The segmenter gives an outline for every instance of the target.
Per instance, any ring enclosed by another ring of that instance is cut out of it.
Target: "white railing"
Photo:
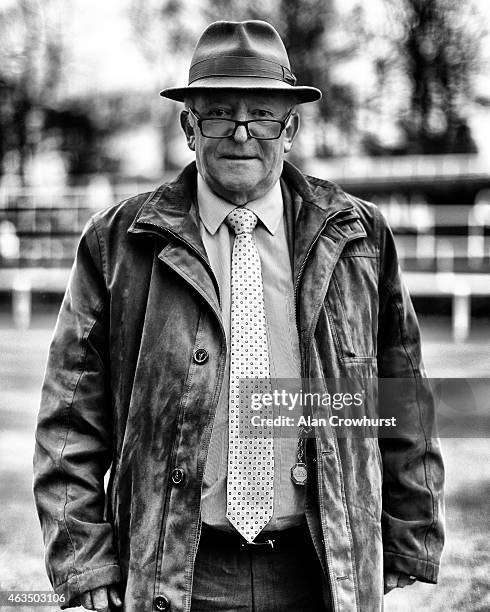
[[[450,177],[454,178],[485,177],[490,177],[490,164],[488,159],[477,154],[453,154],[449,155],[418,155],[396,156],[362,157],[349,157],[326,159],[308,159],[304,165],[307,173],[337,181],[364,179],[396,180],[441,178]]]

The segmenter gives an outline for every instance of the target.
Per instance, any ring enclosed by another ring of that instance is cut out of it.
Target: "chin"
[[[221,181],[215,185],[221,189],[221,190],[229,193],[238,194],[242,195],[249,192],[253,192],[256,188],[258,184],[257,182],[239,181],[229,181]]]
[[[248,192],[252,191],[256,188],[257,184],[256,183],[252,184],[248,183],[230,183],[226,184],[223,184],[223,187],[229,191],[239,193]]]

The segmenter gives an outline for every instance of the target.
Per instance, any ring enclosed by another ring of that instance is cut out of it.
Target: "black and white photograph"
[[[481,612],[490,608],[490,5],[484,0],[0,0],[0,610],[52,612],[70,609],[119,612]]]

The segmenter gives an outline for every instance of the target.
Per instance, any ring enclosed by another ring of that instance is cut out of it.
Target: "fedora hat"
[[[312,102],[321,98],[322,94],[317,88],[306,86],[295,86],[296,79],[291,71],[287,51],[277,31],[267,22],[256,20],[239,22],[219,21],[211,24],[206,28],[197,43],[191,62],[187,87],[166,88],[160,92],[161,96],[177,101],[183,102],[189,93],[219,89],[246,90],[269,92],[286,92],[294,95],[298,103]]]

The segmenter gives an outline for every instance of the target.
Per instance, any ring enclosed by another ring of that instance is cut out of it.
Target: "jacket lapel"
[[[153,192],[143,205],[128,231],[132,233],[144,233],[158,235],[166,239],[168,244],[158,254],[159,259],[187,281],[209,304],[221,323],[221,311],[219,303],[219,289],[200,236],[197,203],[195,198],[196,188],[196,168],[193,162],[171,183],[164,185]]]

